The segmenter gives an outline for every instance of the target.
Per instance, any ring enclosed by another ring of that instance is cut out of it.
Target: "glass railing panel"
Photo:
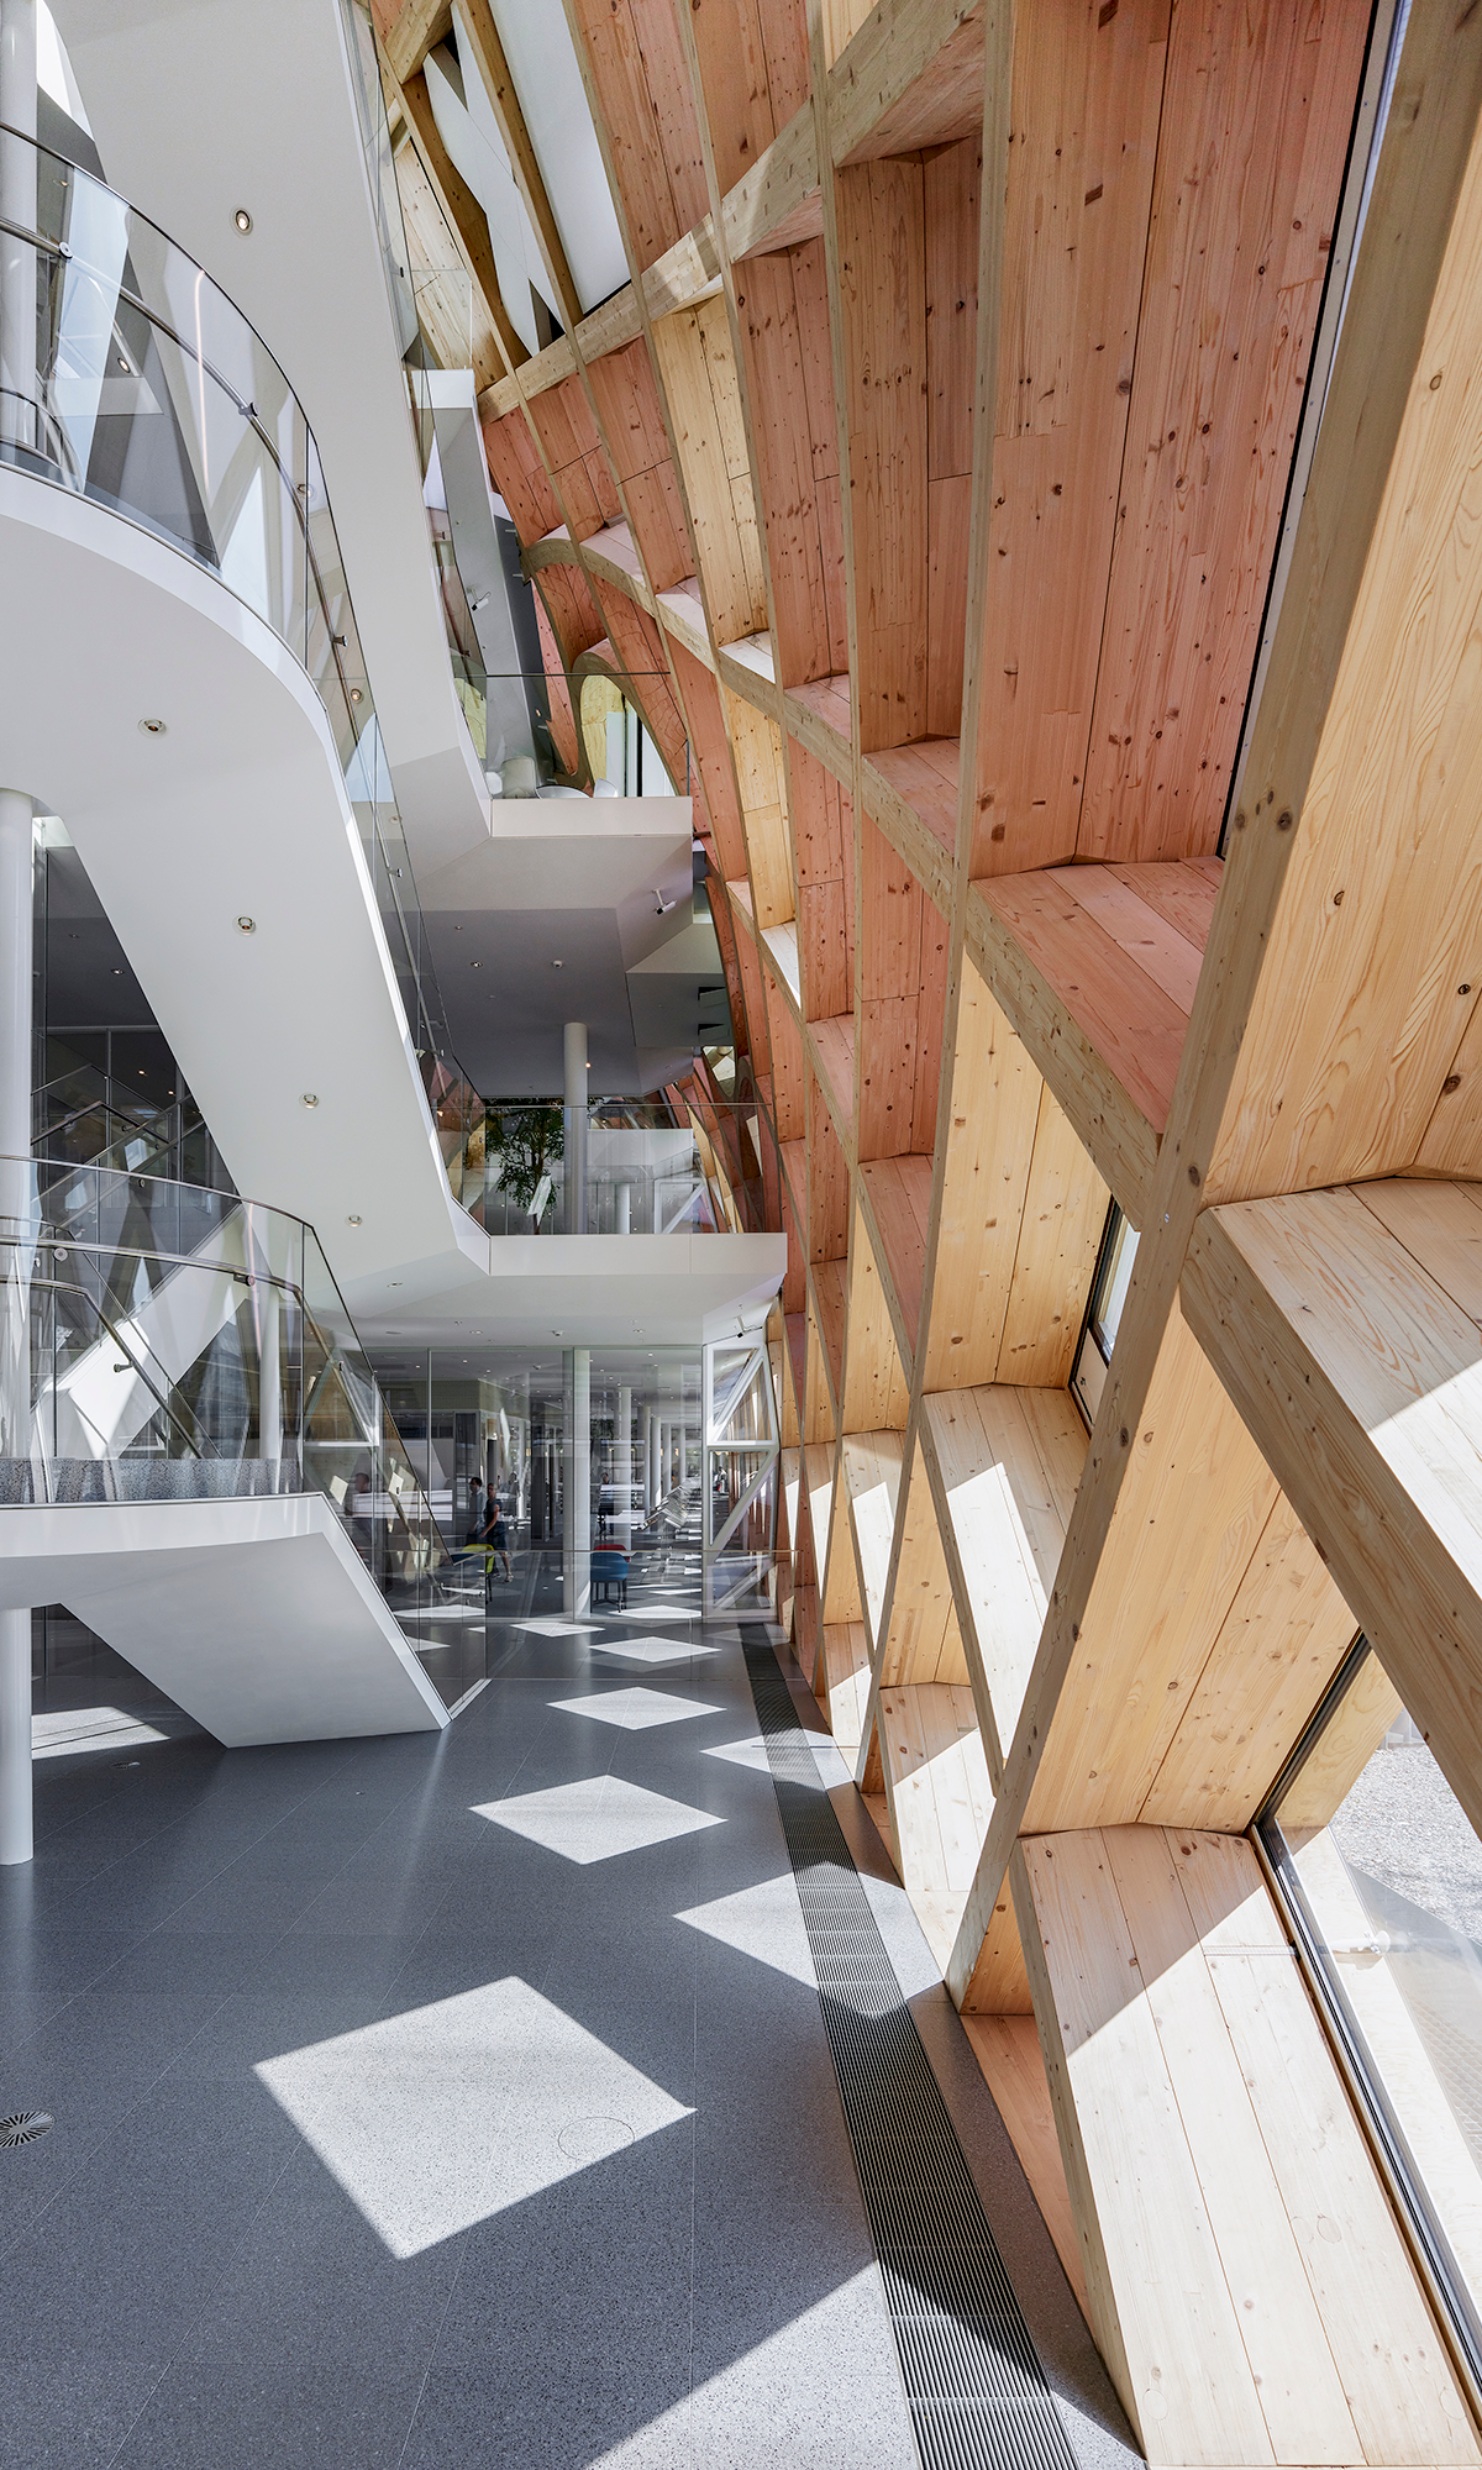
[[[394,1614],[409,1620],[462,1596],[429,1502],[314,1236],[300,1221],[237,1197],[84,1166],[50,1174],[50,1162],[0,1161],[0,1455],[0,1503],[234,1498],[316,1490],[328,1500]]]
[[[0,403],[0,457],[139,523],[214,573],[268,624],[304,666],[322,701],[357,822],[413,1043],[428,1053],[446,1051],[446,1032],[319,457],[307,421],[283,370],[235,305],[165,234],[82,169],[16,133],[0,128],[0,146],[22,163],[18,189],[35,195],[34,221],[17,234],[35,279],[36,323],[0,332],[6,383]],[[470,638],[459,686],[476,735],[483,691]]]
[[[777,1223],[775,1177],[770,1195],[761,1163],[771,1136],[755,1107],[706,1105],[705,1118],[662,1101],[604,1101],[595,1103],[588,1121],[585,1231],[589,1233],[663,1235],[761,1230]],[[446,1100],[434,1104],[453,1189],[491,1235],[557,1234],[571,1231],[567,1206],[564,1110],[557,1104],[485,1107],[471,1120]]]

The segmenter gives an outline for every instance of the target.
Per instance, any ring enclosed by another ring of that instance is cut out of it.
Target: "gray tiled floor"
[[[444,1736],[224,1754],[199,1734],[39,1764],[39,1852],[30,1872],[0,1872],[0,2108],[47,2107],[56,2130],[0,2161],[0,2470],[834,2470],[913,2470],[917,2461],[757,1720],[736,1637],[671,1626],[648,1679],[602,1647],[637,1645],[630,1623],[553,1636],[504,1620],[490,1632],[496,1677]],[[835,1794],[942,2081],[1086,2470],[1127,2462],[1114,2403],[965,2042],[852,1788]],[[590,1718],[594,1697],[629,1707],[676,1700],[692,1712],[638,1729]]]
[[[649,1683],[597,1645],[634,1639],[628,1623],[574,1637],[502,1630],[498,1676],[444,1737],[224,1754],[199,1735],[39,1764],[40,1851],[32,1872],[0,1874],[0,2106],[52,2109],[54,2133],[0,2161],[0,2462],[9,2470],[291,2470],[585,2470],[750,2465],[909,2470],[916,2457],[805,1952],[769,1775],[752,1760],[706,1754],[757,1736],[735,1633]],[[583,1781],[597,1788],[566,1852],[555,1819],[537,1841],[480,1811]],[[622,1851],[622,1783],[688,1811],[684,1833]],[[638,1689],[697,1710],[638,1731],[590,1718],[594,1697],[645,1707]]]

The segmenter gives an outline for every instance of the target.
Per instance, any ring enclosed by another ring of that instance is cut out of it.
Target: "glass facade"
[[[1094,1422],[1126,1301],[1139,1242],[1138,1234],[1115,1203],[1110,1207],[1089,1299],[1086,1321],[1072,1374],[1071,1390],[1088,1425]]]
[[[481,1585],[486,1612],[496,1621],[560,1611],[572,1585],[587,1590],[593,1611],[642,1601],[660,1582],[673,1598],[738,1617],[772,1605],[777,1496],[776,1426],[767,1349],[759,1338],[711,1346],[581,1350],[582,1378],[573,1377],[577,1351],[560,1348],[435,1349],[376,1354],[380,1385],[469,1602]],[[505,1539],[496,1549],[491,1540],[491,1512]],[[585,1486],[585,1518],[577,1509],[577,1484]]]
[[[1482,2372],[1482,1841],[1377,1657],[1361,1639],[1260,1822],[1261,1839],[1321,2000],[1371,2120],[1427,2271],[1474,2376]]]

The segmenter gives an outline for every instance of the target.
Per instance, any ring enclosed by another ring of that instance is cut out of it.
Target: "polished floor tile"
[[[609,1691],[579,1699],[552,1701],[558,1711],[613,1725],[626,1730],[640,1731],[723,1711],[714,1705],[682,1699],[637,1685],[631,1689]]]
[[[41,2143],[0,2157],[0,2470],[667,2470],[913,2470],[917,2457],[745,1665],[734,1628],[700,1629],[692,1597],[570,1623],[548,1597],[527,1623],[491,1622],[493,1679],[446,1734],[227,1753],[198,1733],[139,1745],[137,1771],[80,1748],[38,1762],[39,1858],[26,1879],[0,1881],[0,2108],[44,2106],[58,2123]]]
[[[721,1822],[716,1817],[615,1777],[605,1775],[479,1806],[478,1814],[570,1860],[584,1865],[604,1861],[619,1854],[645,1849]]]

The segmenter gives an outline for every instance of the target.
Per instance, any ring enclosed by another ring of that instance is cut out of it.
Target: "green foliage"
[[[564,1110],[558,1106],[520,1108],[495,1117],[491,1123],[492,1146],[503,1156],[501,1186],[523,1210],[530,1211],[542,1178],[551,1171],[552,1162],[564,1157]]]

